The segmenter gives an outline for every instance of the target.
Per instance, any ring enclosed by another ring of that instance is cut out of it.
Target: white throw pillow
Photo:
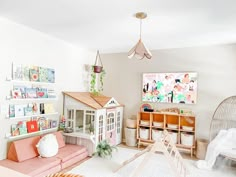
[[[36,145],[38,152],[39,153],[41,157],[50,157],[55,156],[58,152],[58,143],[55,135],[52,134],[48,134],[41,138],[37,145]]]

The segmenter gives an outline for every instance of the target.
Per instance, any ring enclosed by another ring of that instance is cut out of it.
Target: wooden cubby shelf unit
[[[195,138],[196,140],[195,131],[195,127],[196,123],[194,115],[187,115],[165,112],[139,112],[137,115],[137,131],[138,147],[141,145],[148,145],[154,143],[157,139],[161,137],[163,130],[167,130],[170,134],[172,138],[172,139],[176,144],[177,148],[189,151],[193,156],[193,151],[195,148]]]

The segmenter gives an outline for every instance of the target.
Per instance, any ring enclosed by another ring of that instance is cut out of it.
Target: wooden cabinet
[[[173,113],[153,112],[139,112],[137,116],[137,130],[138,148],[141,144],[144,145],[148,145],[152,143],[153,143],[160,138],[161,138],[163,130],[167,130],[169,133],[172,139],[176,144],[177,148],[190,151],[191,155],[192,156],[194,148],[195,148],[195,124],[196,124],[194,115],[186,115]]]

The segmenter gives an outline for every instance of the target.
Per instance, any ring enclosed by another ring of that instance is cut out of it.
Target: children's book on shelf
[[[30,120],[32,121],[27,121],[26,124],[27,128],[27,132],[29,133],[38,131],[38,122],[35,120]]]
[[[50,127],[52,128],[56,128],[57,126],[57,120],[50,120]]]
[[[22,104],[20,105],[15,105],[15,117],[20,117],[25,115],[24,112],[25,107],[28,107],[24,104],[25,105]]]
[[[9,117],[11,118],[15,117],[15,105],[14,104],[10,104],[9,107]]]
[[[48,82],[51,83],[55,83],[55,70],[51,68],[48,68]]]
[[[48,82],[48,68],[43,67],[39,67],[39,82]]]
[[[26,97],[25,92],[25,86],[19,85],[13,85],[12,96],[13,99],[21,99]]]
[[[39,88],[39,86],[36,90],[37,96],[39,98],[48,98],[47,88]]]
[[[55,113],[53,112],[55,112],[54,107],[55,106],[51,103],[44,103],[44,110],[45,114]]]
[[[56,93],[54,89],[48,88],[47,93],[48,91],[48,98],[56,98]]]
[[[12,66],[12,76],[13,80],[22,80],[23,76],[22,71],[22,65],[20,64],[13,63]]]
[[[33,114],[39,114],[40,112],[39,108],[39,104],[37,103],[32,103],[32,110]]]
[[[16,136],[20,135],[19,129],[17,125],[18,124],[12,124],[11,127],[11,132],[12,136]]]
[[[44,103],[40,103],[40,114],[45,114],[44,105]]]
[[[29,73],[30,81],[38,82],[39,80],[39,67],[37,66],[31,66],[29,70]]]
[[[37,98],[37,89],[35,88],[25,88],[26,99],[27,98]]]
[[[30,66],[28,65],[22,65],[22,80],[25,81],[29,81],[30,79]]]
[[[49,127],[49,122],[47,118],[43,117],[42,117],[38,118],[39,131],[40,130],[45,130],[51,127]]]
[[[33,115],[33,104],[28,104],[24,109],[24,114],[25,116],[29,116]]]
[[[26,121],[20,121],[17,123],[17,126],[19,129],[20,136],[21,135],[29,133],[27,131]]]

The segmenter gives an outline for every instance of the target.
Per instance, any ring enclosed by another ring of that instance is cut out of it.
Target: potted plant
[[[114,149],[117,150],[117,147],[115,146],[110,145],[108,141],[106,140],[101,140],[103,141],[99,142],[96,148],[96,150],[93,154],[94,156],[98,156],[104,158],[108,156],[112,157],[112,153]]]
[[[103,71],[103,67],[101,59],[101,58],[98,50],[97,53],[95,63],[93,67],[93,72],[96,73],[101,73]],[[100,60],[100,64],[99,66],[99,62]]]

